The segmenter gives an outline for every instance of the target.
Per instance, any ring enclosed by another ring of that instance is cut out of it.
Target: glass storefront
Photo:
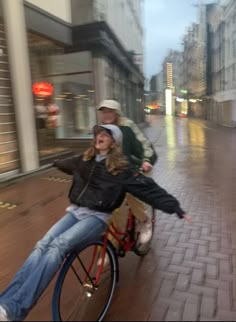
[[[62,152],[66,149],[60,146],[60,139],[87,139],[92,137],[91,129],[96,122],[96,117],[94,96],[95,92],[93,75],[92,56],[88,51],[72,53],[66,53],[64,48],[49,40],[28,32],[28,40],[30,57],[32,80],[32,86],[40,86],[45,83],[53,89],[53,93],[34,93],[35,114],[40,157],[44,157],[53,154]],[[49,120],[55,118],[55,125]],[[50,113],[51,109],[56,113]]]

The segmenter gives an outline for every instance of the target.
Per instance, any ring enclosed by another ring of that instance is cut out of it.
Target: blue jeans
[[[9,315],[9,318],[13,321],[21,321],[26,317],[30,310],[37,301],[52,279],[60,267],[66,255],[75,249],[79,251],[81,249],[89,243],[98,239],[106,229],[107,225],[101,220],[94,216],[90,216],[85,219],[80,221],[68,212],[62,219],[58,221],[36,245],[31,254],[8,287],[0,296],[0,304],[5,308]]]

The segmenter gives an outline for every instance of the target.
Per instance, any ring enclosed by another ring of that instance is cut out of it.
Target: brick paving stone
[[[196,249],[187,249],[184,257],[184,261],[191,261],[196,257],[197,251]]]
[[[217,259],[203,256],[198,256],[196,259],[197,262],[200,262],[210,264],[215,265],[219,262],[218,261]]]
[[[171,258],[169,257],[160,257],[159,259],[158,268],[161,270],[165,270],[168,266],[171,260]]]
[[[203,257],[207,256],[208,252],[208,246],[204,245],[199,245],[197,252],[197,254],[199,257]]]
[[[216,280],[212,279],[205,279],[205,286],[214,288],[219,289],[226,290],[224,291],[229,291],[231,288],[232,287],[230,282],[226,281],[221,281],[217,279]]]
[[[183,303],[175,302],[177,303],[171,303],[169,306],[166,317],[165,316],[165,321],[180,321],[182,317],[183,311],[183,307],[184,307]]]
[[[201,235],[201,230],[200,229],[196,231],[192,231],[190,235],[190,239],[199,239]]]
[[[198,269],[194,269],[192,274],[192,278],[191,280],[192,284],[196,284],[201,285],[203,283],[205,275],[205,271],[203,270]]]
[[[207,264],[206,272],[206,276],[209,278],[213,278],[213,279],[217,278],[217,277],[219,273],[219,268],[217,264],[216,265],[214,264]]]
[[[226,321],[236,321],[236,311],[230,311],[224,310],[220,310],[217,315],[217,317],[216,315],[217,320]]]
[[[216,300],[217,299],[206,296],[203,296],[202,299],[201,303],[201,307],[200,312],[201,316],[208,318],[213,318],[215,316],[216,308]]]
[[[184,254],[185,252],[185,248],[177,247],[176,247],[167,246],[163,249],[170,252],[173,252],[179,254]]]
[[[179,275],[176,285],[176,290],[183,291],[187,290],[190,282],[190,277],[189,275],[179,274]]]
[[[223,274],[231,274],[232,272],[232,263],[231,261],[221,260],[220,261],[220,273]]]
[[[211,297],[217,296],[216,295],[216,290],[212,288],[204,286],[196,285],[191,284],[189,290],[189,292],[194,293],[192,294],[205,295]]]
[[[188,267],[186,267],[175,265],[169,265],[168,270],[171,272],[186,274],[190,274],[192,271],[192,269]]]
[[[209,257],[219,259],[225,260],[229,260],[230,258],[231,257],[227,254],[219,253],[212,252],[210,250],[209,254]]]
[[[183,261],[184,256],[183,254],[179,254],[175,253],[172,258],[171,260],[171,264],[176,265],[181,265]]]
[[[198,305],[192,303],[188,301],[187,301],[185,305],[184,312],[183,314],[182,321],[198,321],[199,319],[199,309]]]
[[[151,312],[149,316],[148,321],[164,321],[165,319],[166,314],[167,314],[168,307],[167,303],[164,307],[159,305],[160,306],[154,306],[151,308]]]
[[[202,245],[208,245],[208,241],[201,239],[195,239],[191,238],[193,239],[189,239],[189,243],[193,244]]]
[[[201,231],[201,236],[209,236],[210,232],[210,228],[208,227],[203,227]]]
[[[203,263],[195,261],[184,261],[183,264],[183,266],[188,267],[199,269],[204,269],[206,265],[204,264],[206,263]]]
[[[167,246],[175,246],[179,239],[179,235],[178,234],[173,236],[172,236],[168,239]]]
[[[185,303],[188,299],[189,302],[197,305],[200,301],[201,295],[191,293],[188,289],[188,291],[181,291],[175,290],[173,293],[171,298],[175,300],[181,301]]]
[[[213,252],[215,252],[219,250],[220,248],[219,242],[211,241],[209,245],[209,250]]]
[[[169,280],[164,280],[162,283],[161,288],[159,294],[160,298],[168,298],[172,293],[175,287],[175,283],[173,281]]]
[[[186,232],[182,232],[180,233],[179,242],[183,242],[184,243],[188,241],[189,239],[189,234],[186,234]]]
[[[228,290],[219,289],[218,292],[218,302],[217,304],[218,310],[230,310],[232,306],[232,299],[231,292]]]

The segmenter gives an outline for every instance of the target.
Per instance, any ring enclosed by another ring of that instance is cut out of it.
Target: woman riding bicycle
[[[73,175],[73,181],[69,196],[71,204],[65,216],[54,225],[48,232],[36,245],[31,254],[8,287],[0,296],[0,321],[22,321],[28,314],[50,282],[60,267],[67,254],[74,250],[78,251],[88,244],[98,239],[106,230],[108,221],[113,210],[120,206],[127,192],[133,195],[154,207],[170,214],[175,213],[181,218],[190,219],[181,208],[178,201],[155,183],[152,179],[140,174],[130,166],[121,152],[122,134],[119,128],[114,125],[95,126],[94,131],[95,138],[92,146],[81,156],[69,158],[55,163],[58,168],[68,174]]]

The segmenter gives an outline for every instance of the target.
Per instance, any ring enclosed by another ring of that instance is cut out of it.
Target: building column
[[[93,60],[94,71],[95,93],[95,97],[96,105],[98,105],[102,100],[107,98],[106,80],[105,73],[105,62],[104,58],[95,57]]]
[[[17,132],[21,163],[22,172],[26,172],[34,170],[39,167],[39,159],[35,125],[34,108],[33,100],[31,90],[31,84],[30,67],[28,49],[27,37],[25,21],[23,0],[16,0],[12,1],[6,0],[2,0],[4,20],[7,41],[10,66],[13,89],[15,112],[16,116]]]

